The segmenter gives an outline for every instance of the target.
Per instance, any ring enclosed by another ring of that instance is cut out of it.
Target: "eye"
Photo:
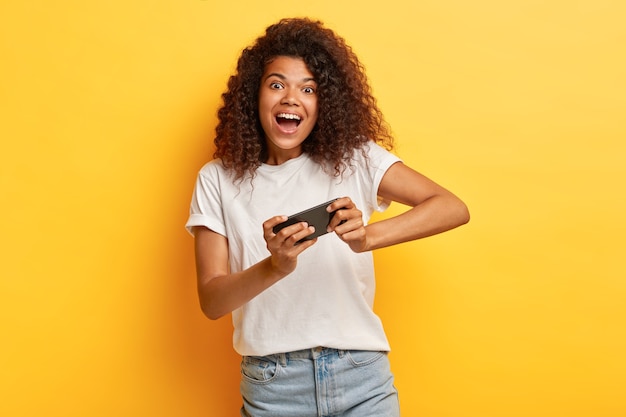
[[[281,83],[275,81],[270,83],[269,86],[272,89],[282,89],[283,87]]]
[[[315,89],[313,87],[307,86],[302,89],[303,92],[307,94],[313,94],[315,93]]]

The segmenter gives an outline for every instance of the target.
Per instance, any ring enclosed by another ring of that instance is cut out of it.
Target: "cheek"
[[[319,113],[319,108],[317,99],[315,99],[310,101],[307,107],[309,117],[315,119],[316,121]]]
[[[314,124],[317,124],[319,113],[317,108],[316,107],[313,118],[314,122]]]
[[[268,123],[270,118],[272,117],[271,107],[267,100],[260,99],[258,103],[258,115],[260,119],[263,124]]]
[[[261,95],[259,98],[258,103],[258,110],[260,115],[262,116],[263,114],[267,109],[267,100],[265,97]]]

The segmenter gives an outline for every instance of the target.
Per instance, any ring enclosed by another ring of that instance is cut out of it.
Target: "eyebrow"
[[[282,80],[286,80],[287,78],[286,76],[280,73],[271,73],[267,75],[264,80],[266,80],[273,76],[274,76],[281,79]],[[312,77],[308,77],[301,80],[303,82],[309,82],[311,81],[316,82],[314,78]]]

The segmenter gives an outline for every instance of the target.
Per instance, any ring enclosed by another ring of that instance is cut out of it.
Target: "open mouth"
[[[301,117],[298,115],[290,113],[278,113],[275,118],[278,125],[282,128],[286,130],[295,130],[299,125],[301,121]]]

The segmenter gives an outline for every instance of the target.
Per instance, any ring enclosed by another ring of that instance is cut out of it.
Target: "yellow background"
[[[219,97],[241,49],[280,17],[306,15],[322,19],[349,41],[365,64],[375,93],[398,140],[398,152],[407,163],[461,195],[472,211],[471,224],[450,233],[376,252],[379,287],[376,308],[384,320],[393,349],[391,356],[404,416],[451,417],[614,417],[626,415],[626,269],[625,265],[626,93],[626,5],[619,0],[476,0],[279,2],[176,0],[146,1],[3,1],[0,5],[0,181],[1,188],[0,247],[0,416],[238,416],[238,359],[231,349],[231,325],[228,318],[213,323],[202,316],[196,300],[191,239],[183,229],[196,171],[210,158]]]

